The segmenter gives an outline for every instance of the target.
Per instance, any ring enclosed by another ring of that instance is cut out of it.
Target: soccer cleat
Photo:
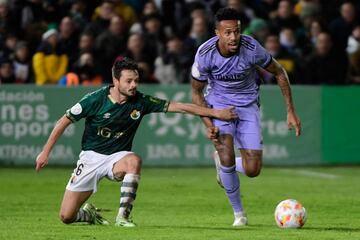
[[[92,204],[90,203],[86,203],[83,208],[83,210],[87,212],[91,217],[92,218],[90,223],[93,224],[105,225],[109,225],[109,222],[104,218],[97,212],[97,208]]]
[[[122,217],[117,216],[119,217],[116,218],[115,226],[122,227],[136,227],[136,224],[132,222],[133,221]]]
[[[224,187],[221,181],[220,174],[220,159],[219,155],[217,151],[216,150],[213,154],[213,158],[215,163],[216,171],[216,178],[217,182],[221,188],[225,188]]]
[[[241,212],[237,213],[234,213],[235,218],[234,222],[232,226],[235,227],[239,227],[247,225],[247,217],[245,212]]]

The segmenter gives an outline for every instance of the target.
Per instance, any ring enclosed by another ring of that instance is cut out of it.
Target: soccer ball
[[[306,211],[302,204],[296,200],[292,199],[286,199],[288,200],[281,201],[277,206],[275,210],[275,220],[277,225],[281,228],[300,228],[305,224],[307,217]]]

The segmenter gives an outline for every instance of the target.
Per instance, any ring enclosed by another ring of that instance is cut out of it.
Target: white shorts
[[[93,191],[94,194],[97,190],[97,184],[104,176],[111,180],[115,180],[112,169],[115,163],[123,158],[127,155],[134,152],[124,151],[119,152],[109,155],[100,154],[93,151],[82,151],[79,155],[79,159],[77,162],[77,166],[74,170],[70,179],[65,189],[76,192]]]

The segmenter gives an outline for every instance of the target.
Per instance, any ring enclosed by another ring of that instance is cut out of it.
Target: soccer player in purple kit
[[[275,75],[285,100],[287,111],[287,122],[289,129],[295,128],[296,136],[300,136],[301,130],[300,120],[295,112],[288,76],[283,67],[251,36],[241,35],[241,25],[238,12],[231,8],[221,8],[215,15],[215,31],[216,35],[200,46],[196,54],[192,69],[192,93],[193,103],[202,106],[210,106],[216,108],[221,108],[234,105],[239,118],[231,122],[226,122],[206,117],[201,117],[207,129],[207,137],[213,141],[216,151],[214,155],[217,171],[218,182],[223,187],[232,206],[235,219],[233,223],[234,228],[247,224],[247,217],[240,198],[240,184],[237,172],[243,173],[249,177],[255,177],[259,175],[262,165],[262,141],[259,102],[259,85],[257,69],[262,68]],[[241,157],[235,158],[234,143],[240,151]],[[208,83],[206,96],[203,95],[203,90]]]

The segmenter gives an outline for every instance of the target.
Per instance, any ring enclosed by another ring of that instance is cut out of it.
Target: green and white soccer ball
[[[286,199],[288,200],[281,201],[277,206],[275,210],[275,220],[277,225],[281,228],[301,228],[305,223],[307,219],[307,214],[305,209],[302,204],[298,201],[293,199]]]

